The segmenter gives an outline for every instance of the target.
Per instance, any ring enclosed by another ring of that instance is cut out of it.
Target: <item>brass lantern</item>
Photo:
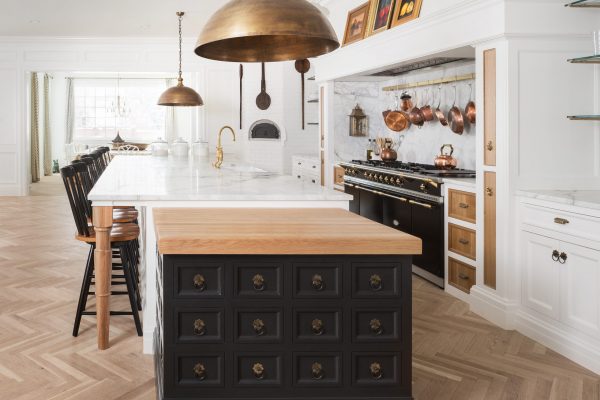
[[[363,111],[361,107],[357,104],[349,116],[350,124],[349,132],[351,136],[355,137],[359,137],[368,136],[368,117]]]

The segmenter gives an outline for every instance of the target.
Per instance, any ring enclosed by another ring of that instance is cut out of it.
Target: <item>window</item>
[[[124,140],[131,143],[148,142],[165,135],[165,108],[157,105],[157,100],[167,86],[166,81],[162,79],[121,79],[117,91],[117,81],[112,79],[75,79],[74,84],[75,120],[74,139],[78,142],[110,142],[116,135],[118,131]],[[119,102],[126,112],[122,114],[114,110]]]

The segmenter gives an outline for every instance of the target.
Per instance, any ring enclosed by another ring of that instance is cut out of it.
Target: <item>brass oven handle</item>
[[[265,289],[265,281],[264,277],[260,274],[256,274],[253,278],[252,280],[254,289],[257,291],[264,291]]]
[[[382,290],[383,286],[382,278],[377,274],[375,274],[370,277],[369,284],[371,288],[375,291],[379,291]]]
[[[193,283],[194,287],[200,291],[205,291],[206,289],[206,280],[204,276],[200,274],[196,274],[193,279]]]
[[[460,278],[458,279],[465,280],[469,280],[469,276],[463,273],[459,273],[458,277]]]
[[[265,375],[265,369],[262,363],[255,363],[252,368],[252,372],[256,379],[260,380],[264,379]]]
[[[345,185],[347,186],[366,191],[379,195],[397,200],[404,202],[408,202],[408,199],[391,195],[390,195],[386,193],[366,188],[358,185],[354,185],[346,183]]]
[[[325,286],[325,284],[321,275],[317,274],[315,274],[312,278],[312,286],[316,291],[320,291],[324,290]]]
[[[318,319],[314,319],[311,323],[311,327],[312,331],[315,335],[319,336],[323,335],[324,331],[324,324],[322,320]]]
[[[557,224],[564,225],[566,225],[570,223],[570,221],[566,219],[557,217],[558,218],[554,218],[554,222]]]
[[[492,197],[494,194],[494,190],[490,187],[486,187],[485,191],[486,191],[487,196]]]
[[[463,202],[459,203],[459,208],[466,209],[468,209],[470,207],[469,204],[465,203],[461,203]]]
[[[558,250],[554,250],[552,253],[552,257],[553,261],[557,262],[559,260],[560,256],[560,252]]]
[[[371,332],[375,334],[376,335],[380,335],[382,334],[384,330],[383,325],[379,319],[372,319],[370,322],[370,326]]]
[[[466,239],[462,238],[461,238],[458,240],[460,244],[467,245],[471,242],[470,241]]]
[[[380,363],[376,362],[373,362],[370,366],[370,373],[373,378],[374,379],[378,380],[382,378],[383,376],[383,369]]]
[[[205,322],[201,319],[198,319],[194,321],[194,334],[198,336],[204,336],[206,333],[206,326]]]
[[[252,323],[252,325],[253,329],[258,336],[263,336],[266,332],[266,327],[264,321],[260,319],[255,319]]]
[[[568,257],[566,253],[564,252],[562,252],[559,257],[559,263],[564,264],[566,263]]]
[[[488,142],[486,147],[488,151],[492,151],[494,150],[494,146],[493,141],[490,141]]]
[[[315,380],[321,380],[324,378],[325,374],[322,364],[316,362],[314,363],[313,363],[311,367],[312,377]]]
[[[432,205],[423,203],[417,202],[413,200],[409,200],[409,203],[415,205],[426,208],[431,209],[433,208]]]
[[[196,378],[200,380],[205,380],[206,378],[206,369],[204,365],[200,363],[199,363],[195,365],[193,371]]]

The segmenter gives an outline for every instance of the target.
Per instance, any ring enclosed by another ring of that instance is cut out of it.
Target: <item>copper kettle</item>
[[[435,158],[434,163],[435,167],[439,169],[446,170],[453,169],[457,167],[457,160],[452,156],[454,152],[454,147],[450,144],[446,144],[441,147],[440,152],[441,154]],[[444,154],[444,150],[447,148],[451,149],[449,154]]]
[[[391,162],[396,161],[398,156],[397,152],[394,148],[396,144],[390,139],[388,139],[390,138],[386,139],[383,147],[382,147],[380,156],[383,162]]]

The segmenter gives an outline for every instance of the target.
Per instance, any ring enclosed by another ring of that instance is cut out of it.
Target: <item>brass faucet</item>
[[[235,143],[236,139],[235,132],[230,126],[224,126],[220,131],[218,135],[218,139],[216,156],[217,160],[213,163],[213,167],[220,169],[223,163],[224,154],[221,139],[222,134],[224,130],[228,129],[232,132],[233,136],[233,140]]]

